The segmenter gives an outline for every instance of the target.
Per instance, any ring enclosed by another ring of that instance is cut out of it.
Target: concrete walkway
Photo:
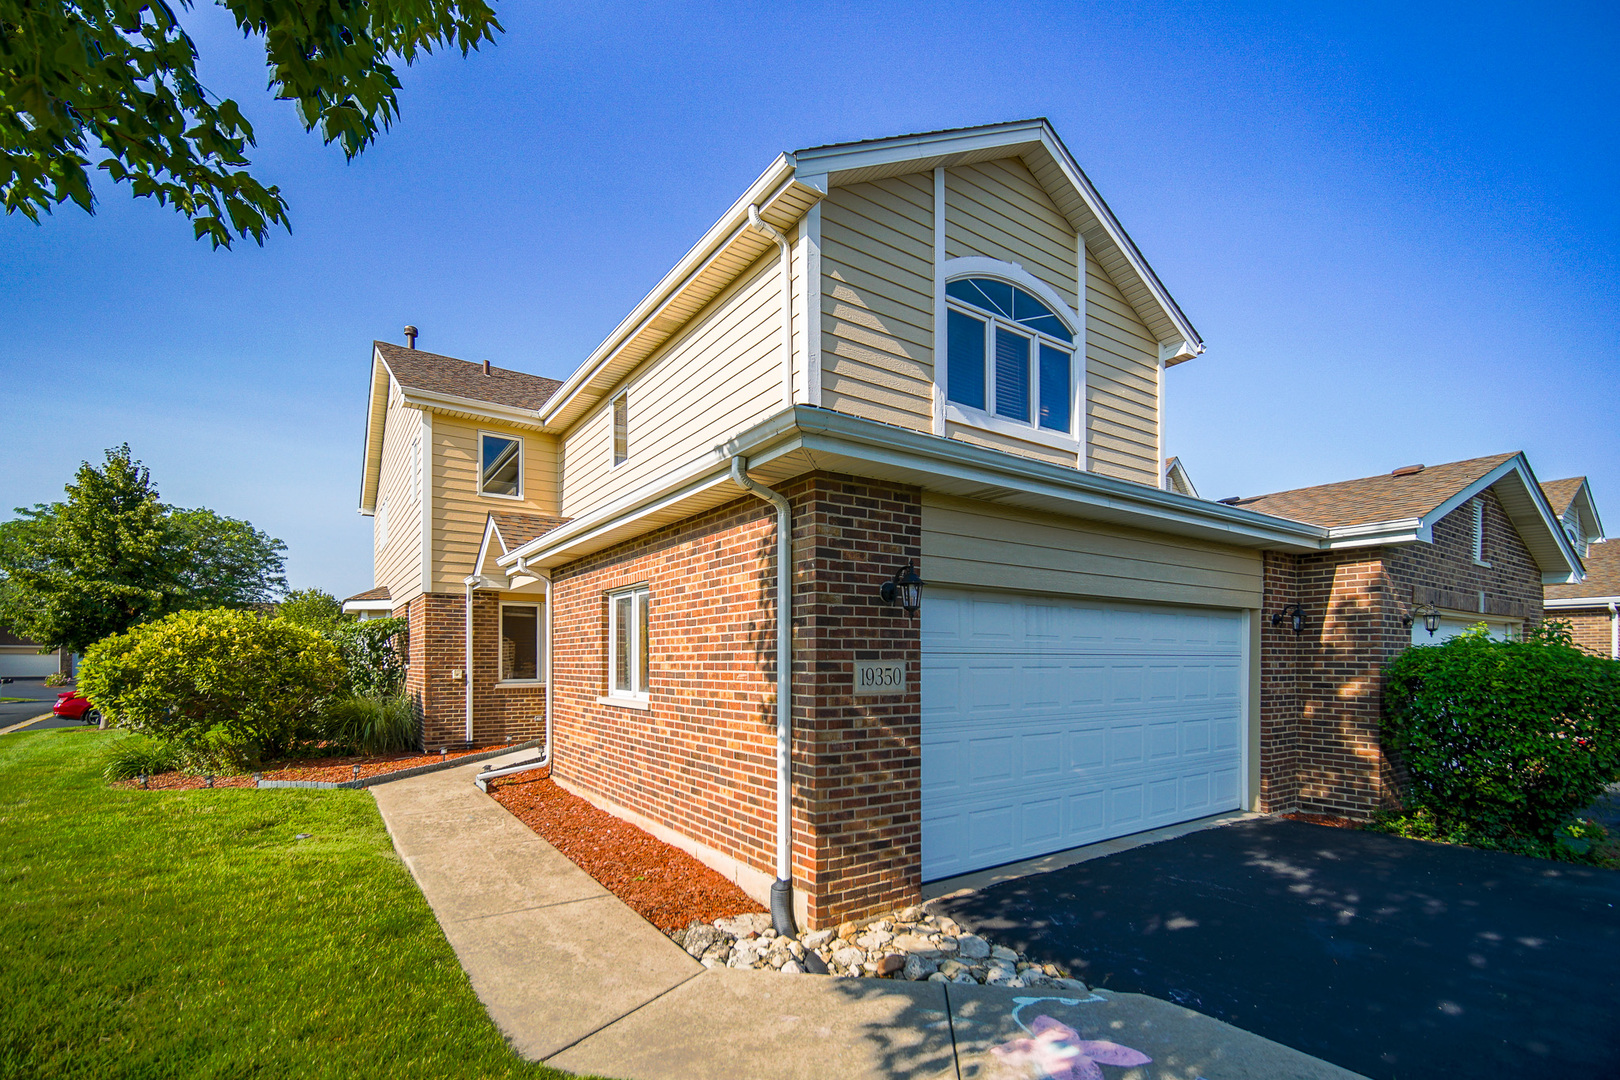
[[[472,784],[480,763],[371,788],[397,849],[425,894],[479,997],[519,1055],[573,1072],[631,1080],[779,1080],[884,1077],[968,1080],[1046,1075],[1025,1062],[1047,1061],[1056,1072],[1067,1034],[1042,1016],[1074,1030],[1082,1040],[1107,1040],[1146,1054],[1152,1063],[1129,1070],[1108,1065],[1103,1075],[1134,1080],[1354,1080],[1354,1074],[1168,1002],[1140,995],[1101,992],[1079,999],[991,987],[706,969]],[[1043,1039],[1029,1039],[1029,1028],[1046,1032]]]

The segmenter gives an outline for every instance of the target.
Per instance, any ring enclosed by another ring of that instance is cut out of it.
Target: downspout
[[[475,776],[474,783],[481,791],[488,792],[488,781],[503,776],[551,766],[553,752],[552,671],[553,624],[552,609],[552,580],[548,577],[544,577],[544,598],[545,620],[543,657],[544,677],[543,721],[544,731],[544,742],[542,750],[538,756],[498,767],[487,767]],[[517,565],[519,571],[529,570],[521,559]]]
[[[1620,605],[1611,600],[1608,605],[1611,628],[1611,659],[1620,660]]]
[[[778,492],[747,477],[747,459],[741,455],[732,457],[730,475],[737,484],[775,507],[777,520],[777,722],[776,831],[776,879],[771,886],[770,905],[773,926],[777,933],[792,936],[797,934],[793,911],[792,888],[791,753],[792,677],[792,562],[791,509],[788,500]]]
[[[473,741],[473,713],[474,701],[473,678],[474,655],[473,638],[473,598],[477,581],[477,577],[470,577],[465,580],[465,665],[463,671],[465,703],[465,742],[470,746]]]
[[[748,212],[750,226],[775,241],[779,248],[781,256],[780,262],[782,322],[782,396],[784,408],[790,409],[794,406],[793,385],[791,246],[782,233],[761,218],[758,206],[750,204]]]

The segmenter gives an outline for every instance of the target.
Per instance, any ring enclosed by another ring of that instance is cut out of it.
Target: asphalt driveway
[[[0,699],[14,697],[28,699],[23,702],[10,702],[0,701],[0,730],[39,715],[49,713],[59,692],[59,688],[44,686],[43,677],[16,677],[11,684],[0,685]],[[53,717],[31,725],[25,730],[35,730],[51,727],[75,726],[80,722]]]
[[[1205,831],[996,886],[936,905],[959,921],[1044,961],[1064,964],[1093,985],[1168,999],[1373,1078],[1620,1076],[1620,871],[1597,870],[1278,819],[1257,819]]]

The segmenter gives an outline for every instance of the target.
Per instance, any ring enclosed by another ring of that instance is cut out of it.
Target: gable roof
[[[1200,497],[1183,464],[1177,455],[1164,459],[1161,480],[1161,487],[1194,498]]]
[[[1156,338],[1165,364],[1179,363],[1203,351],[1202,340],[1044,117],[1019,121],[807,148],[779,155],[564,382],[539,411],[548,428],[565,428],[591,409],[642,361],[653,354],[745,269],[774,248],[774,242],[749,224],[749,210],[756,207],[761,220],[786,234],[834,186],[1015,156],[1021,157]]]
[[[1572,601],[1585,601],[1591,605],[1605,604],[1612,600],[1620,603],[1620,542],[1599,542],[1591,545],[1585,561],[1586,579],[1580,583],[1548,585],[1544,591],[1547,606],[1551,608],[1582,606]]]
[[[1582,476],[1544,482],[1541,486],[1555,514],[1564,519],[1572,510],[1577,517],[1582,538],[1589,543],[1594,542],[1604,535],[1602,526],[1587,478]]]
[[[497,559],[569,522],[570,518],[541,514],[504,511],[489,511],[473,572],[477,576],[504,573],[498,565],[486,572],[486,560],[492,556]]]
[[[1328,528],[1328,548],[1354,547],[1431,541],[1434,524],[1484,490],[1492,489],[1542,572],[1543,585],[1579,580],[1583,566],[1521,451],[1431,466],[1408,466],[1381,475],[1227,501],[1230,505]]]
[[[1332,528],[1423,517],[1463,489],[1516,455],[1501,454],[1422,468],[1411,475],[1386,474],[1263,495],[1237,499],[1232,505]]]
[[[374,340],[374,349],[402,389],[423,391],[469,400],[532,410],[538,410],[562,384],[557,380],[491,366],[487,376],[482,364]]]

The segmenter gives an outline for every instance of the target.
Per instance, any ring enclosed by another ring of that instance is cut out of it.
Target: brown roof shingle
[[[489,516],[495,523],[506,550],[511,550],[558,527],[572,519],[539,514],[498,511],[490,511]]]
[[[401,386],[525,409],[537,409],[546,402],[562,383],[555,380],[492,366],[486,377],[482,364],[377,341],[373,344]]]
[[[346,604],[352,601],[391,600],[391,593],[389,587],[377,587],[345,599],[342,603]]]
[[[1571,599],[1587,597],[1599,597],[1620,596],[1620,541],[1611,541],[1591,544],[1588,555],[1583,559],[1587,578],[1578,584],[1550,585],[1545,587],[1544,594],[1547,599]]]
[[[1540,486],[1549,503],[1554,515],[1561,517],[1566,512],[1581,486],[1585,481],[1585,477],[1574,477],[1554,481],[1542,482]]]
[[[1507,453],[1422,468],[1419,472],[1401,476],[1388,474],[1235,500],[1234,505],[1267,514],[1331,528],[1423,517],[1451,497],[1515,455]]]

